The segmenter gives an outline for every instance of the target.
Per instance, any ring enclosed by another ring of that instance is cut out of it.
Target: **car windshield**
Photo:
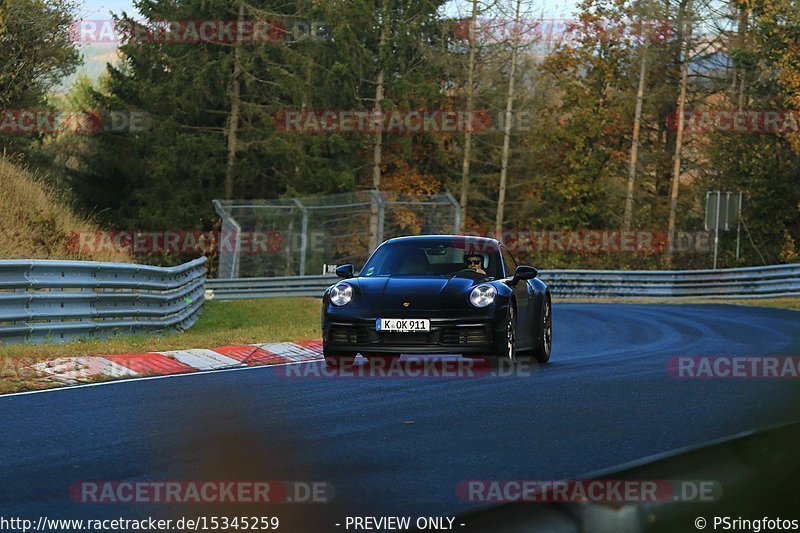
[[[464,242],[434,242],[426,241],[420,242],[409,241],[405,242],[388,243],[378,248],[362,269],[361,276],[371,277],[378,276],[451,276],[457,274],[483,276],[497,278],[502,277],[499,251],[492,247],[465,246]]]

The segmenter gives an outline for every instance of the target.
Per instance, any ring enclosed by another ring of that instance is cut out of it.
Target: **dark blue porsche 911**
[[[410,236],[388,240],[378,247],[357,276],[351,264],[339,266],[335,274],[344,279],[327,289],[323,297],[322,320],[323,346],[326,363],[330,365],[350,364],[358,353],[368,357],[397,357],[401,354],[457,354],[486,357],[496,361],[516,362],[522,358],[534,358],[542,363],[549,361],[552,344],[552,311],[550,290],[537,276],[536,268],[519,265],[506,247],[494,239],[464,236]]]

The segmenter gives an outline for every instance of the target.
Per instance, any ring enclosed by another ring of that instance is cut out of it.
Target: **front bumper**
[[[430,318],[430,332],[419,333],[377,332],[375,326],[377,318],[351,319],[341,319],[329,316],[323,324],[323,345],[326,353],[341,355],[358,353],[365,354],[453,354],[488,355],[496,351],[497,345],[505,342],[506,325],[504,320],[495,317],[487,319],[460,318]]]

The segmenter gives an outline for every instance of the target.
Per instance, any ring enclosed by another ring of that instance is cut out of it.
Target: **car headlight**
[[[346,283],[338,283],[331,289],[330,298],[331,303],[337,306],[344,306],[352,300],[353,292],[352,286]]]
[[[491,285],[479,285],[473,289],[470,295],[470,302],[473,306],[481,308],[490,305],[494,300],[497,294],[496,289]]]

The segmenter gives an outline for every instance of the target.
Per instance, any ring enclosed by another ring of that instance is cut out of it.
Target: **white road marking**
[[[211,370],[243,365],[240,361],[228,357],[209,349],[193,349],[189,350],[182,350],[163,352],[157,352],[194,368],[201,370]]]
[[[48,379],[69,382],[75,382],[81,379],[87,379],[98,376],[125,377],[136,376],[136,372],[101,357],[83,356],[81,357],[65,357],[37,363],[32,366],[33,371],[45,375]]]
[[[284,343],[272,343],[255,345],[260,348],[269,352],[294,361],[304,360],[310,357],[321,358],[320,352],[306,347],[300,346],[290,342]]]

